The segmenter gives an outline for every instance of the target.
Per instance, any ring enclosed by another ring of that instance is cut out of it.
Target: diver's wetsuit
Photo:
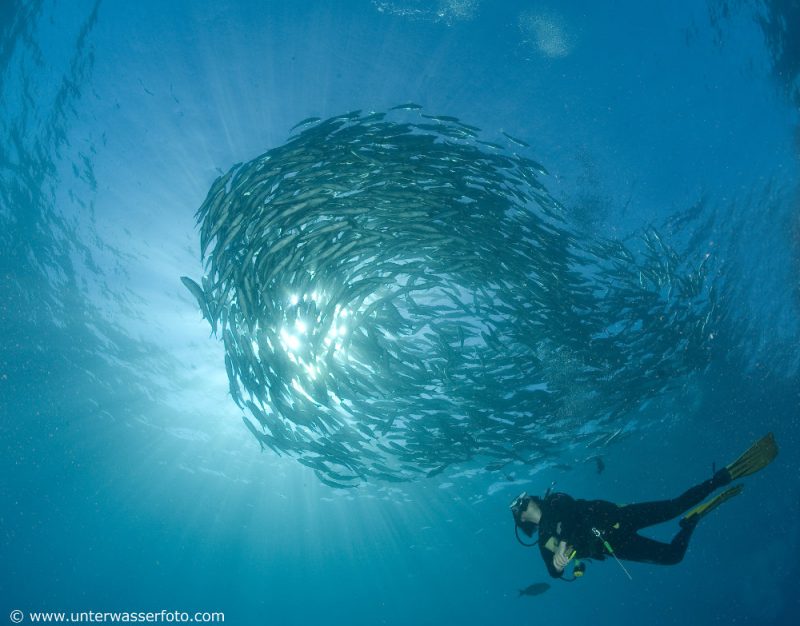
[[[659,542],[639,535],[638,530],[673,519],[698,504],[715,490],[731,482],[727,469],[721,469],[712,478],[691,488],[675,499],[619,506],[611,502],[600,500],[576,500],[562,492],[548,495],[541,503],[542,516],[539,525],[539,546],[550,575],[557,578],[562,576],[564,572],[558,572],[553,565],[553,557],[560,541],[564,541],[576,551],[576,558],[604,559],[607,553],[602,540],[594,534],[593,529],[597,529],[614,550],[617,557],[621,559],[667,565],[679,563],[683,558],[697,521],[681,523],[681,529],[670,543]]]

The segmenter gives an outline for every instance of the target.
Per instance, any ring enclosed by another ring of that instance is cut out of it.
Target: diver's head
[[[541,509],[539,506],[541,499],[535,496],[529,496],[525,491],[512,501],[510,508],[516,527],[522,529],[523,533],[528,537],[532,537],[533,533],[538,530],[538,524],[541,518]]]

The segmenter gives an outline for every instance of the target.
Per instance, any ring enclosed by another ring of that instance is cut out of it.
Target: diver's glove
[[[571,555],[573,551],[571,546],[567,546],[565,541],[560,541],[558,548],[553,557],[553,565],[559,572],[563,571],[566,566],[572,558]]]

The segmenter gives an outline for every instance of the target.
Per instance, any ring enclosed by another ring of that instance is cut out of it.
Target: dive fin
[[[732,480],[751,475],[762,469],[774,460],[778,453],[778,448],[773,434],[771,432],[756,442],[746,451],[733,462],[726,467]]]
[[[741,493],[744,487],[740,484],[732,487],[726,490],[705,502],[698,505],[685,514],[681,521],[682,526],[689,524],[695,524],[703,517],[712,511],[726,501]]]

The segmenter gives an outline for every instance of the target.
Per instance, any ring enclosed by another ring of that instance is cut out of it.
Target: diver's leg
[[[633,561],[665,565],[671,565],[679,563],[683,558],[687,549],[691,535],[696,525],[692,525],[681,528],[670,543],[664,543],[635,534],[628,537],[617,546],[613,546],[618,558]]]
[[[728,473],[724,469],[717,472],[712,478],[689,489],[675,499],[656,501],[621,506],[619,510],[620,521],[630,528],[636,530],[657,524],[662,523],[677,517],[698,504],[715,490],[731,482]]]

